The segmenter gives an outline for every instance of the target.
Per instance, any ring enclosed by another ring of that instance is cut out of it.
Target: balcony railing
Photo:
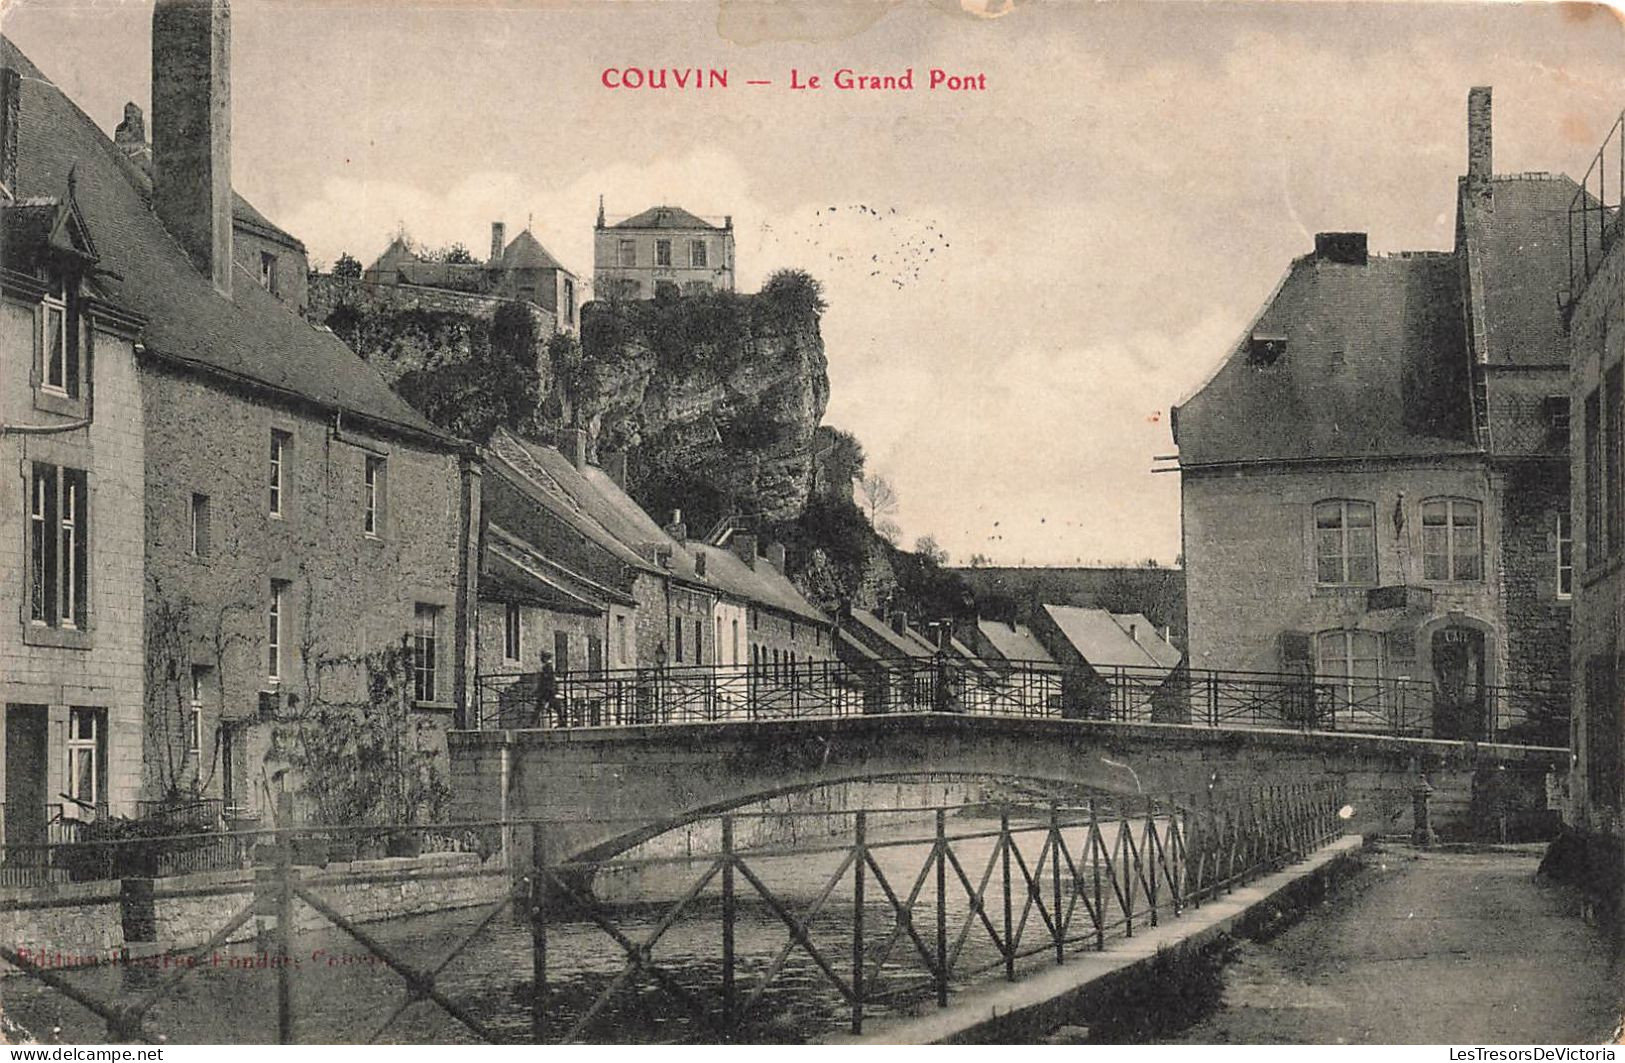
[[[1604,138],[1569,206],[1568,219],[1569,292],[1566,309],[1571,308],[1602,264],[1619,235],[1622,222],[1621,204],[1625,199],[1625,113],[1623,111]]]
[[[805,662],[780,667],[696,666],[566,673],[557,677],[557,699],[542,705],[539,673],[507,673],[479,679],[478,729],[565,728],[773,720],[925,712],[1179,724],[1219,728],[1277,728],[1512,743],[1562,747],[1568,741],[1569,687],[1561,682],[1524,686],[1473,685],[1454,690],[1417,680],[1141,667],[1064,669],[1050,662],[971,661],[941,657],[896,659],[856,664],[834,661]]]

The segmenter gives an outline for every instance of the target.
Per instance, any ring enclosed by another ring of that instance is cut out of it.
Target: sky
[[[1493,85],[1495,170],[1582,172],[1625,103],[1625,31],[1607,8],[1574,4],[1010,3],[1005,0],[591,3],[233,0],[233,172],[236,189],[329,265],[343,251],[370,262],[399,228],[429,247],[461,242],[483,256],[494,219],[532,232],[573,271],[590,278],[598,196],[613,219],[661,202],[734,219],[740,288],[752,291],[777,268],[803,268],[822,281],[830,305],[823,322],[832,393],[824,422],[857,435],[875,472],[896,485],[903,545],[930,533],[957,563],[978,553],[999,564],[1174,562],[1180,550],[1178,475],[1151,473],[1154,457],[1175,453],[1167,412],[1214,371],[1317,230],[1368,231],[1373,252],[1451,247],[1456,176],[1464,171],[1468,87]],[[126,0],[0,0],[0,28],[109,133],[127,100],[150,101],[150,4]],[[604,68],[726,68],[728,89],[615,91],[601,84]],[[837,91],[828,84],[841,68],[880,75],[915,71],[912,92]],[[981,91],[929,90],[930,69],[984,77]],[[791,72],[824,80],[819,90],[790,88]]]

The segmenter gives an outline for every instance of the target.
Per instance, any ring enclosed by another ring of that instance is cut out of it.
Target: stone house
[[[674,295],[735,290],[735,263],[734,236],[731,215],[720,226],[676,206],[655,206],[618,222],[608,225],[601,199],[595,230],[594,257],[594,290],[596,298],[649,299],[664,294]]]
[[[1621,630],[1625,630],[1625,579],[1620,562],[1625,553],[1625,331],[1618,326],[1625,297],[1625,242],[1621,242],[1620,189],[1610,181],[1625,149],[1625,127],[1615,124],[1567,212],[1573,256],[1566,309],[1572,347],[1569,394],[1572,408],[1583,412],[1571,426],[1572,507],[1575,514],[1572,667],[1576,683],[1571,730],[1573,757],[1565,822],[1582,844],[1582,864],[1589,887],[1612,895],[1619,906],[1617,926],[1625,927],[1625,708],[1622,686]]]
[[[1184,723],[1188,717],[1188,704],[1180,678],[1185,674],[1183,653],[1169,643],[1142,614],[1114,614],[1107,610],[1045,604],[1033,614],[1031,633],[1062,671],[1061,704],[1063,715]]]
[[[144,677],[142,645],[144,410],[138,381],[136,343],[145,323],[125,286],[104,270],[121,268],[126,260],[118,236],[114,161],[72,102],[8,41],[0,37],[0,469],[0,675],[0,842],[10,845],[66,840],[75,821],[133,813],[140,795]],[[103,168],[74,170],[79,151],[98,153]]]
[[[291,237],[255,232],[254,238],[282,249],[272,280],[235,250],[240,229],[275,229],[231,192],[229,11],[222,1],[160,0],[152,16],[155,68],[151,169],[140,160],[128,111],[124,146],[113,143],[54,89],[43,90],[37,115],[21,123],[49,147],[46,186],[74,171],[82,219],[100,257],[107,296],[145,320],[134,336],[138,373],[129,400],[142,445],[121,452],[146,456],[141,486],[127,496],[143,515],[144,714],[140,789],[150,798],[190,795],[220,799],[235,819],[268,816],[274,792],[300,787],[288,739],[321,707],[367,699],[366,660],[395,649],[409,674],[408,738],[432,761],[460,710],[471,673],[472,534],[478,518],[478,478],[467,447],[423,420],[342,342],[298,316],[298,289],[279,287],[284,265],[303,278],[303,251]]]
[[[680,519],[663,529],[624,491],[624,456],[615,454],[604,466],[589,459],[585,432],[567,431],[562,450],[499,431],[487,447],[478,658],[482,676],[493,676],[493,690],[508,681],[499,677],[536,671],[542,650],[551,654],[556,672],[600,673],[634,669],[730,666],[781,661],[826,659],[831,656],[829,622],[782,574],[782,550],[747,560],[741,550],[755,554],[754,536],[740,536],[731,549],[689,541]]]
[[[544,336],[575,331],[579,325],[580,290],[578,277],[564,266],[541,243],[528,227],[511,241],[505,241],[505,222],[492,222],[490,255],[484,263],[428,261],[401,235],[397,235],[373,263],[362,272],[362,284],[371,289],[425,289],[435,292],[482,296],[495,300],[516,300],[543,311]],[[461,300],[444,297],[426,299],[426,305],[463,305]]]
[[[1191,668],[1280,672],[1315,680],[1328,694],[1314,711],[1451,737],[1521,734],[1530,739],[1563,710],[1573,572],[1568,497],[1568,348],[1557,297],[1567,283],[1566,205],[1577,187],[1570,178],[1545,174],[1495,175],[1492,166],[1490,90],[1470,93],[1467,173],[1457,184],[1457,236],[1453,251],[1371,255],[1364,233],[1319,233],[1312,253],[1295,260],[1245,335],[1200,390],[1172,412],[1179,457]]]

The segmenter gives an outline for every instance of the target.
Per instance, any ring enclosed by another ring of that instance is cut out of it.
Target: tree
[[[471,357],[464,361],[444,362],[404,373],[396,384],[396,391],[433,423],[464,438],[485,442],[499,425],[519,430],[533,421],[540,399],[540,382],[536,367],[540,333],[534,318],[525,306],[511,302],[500,305],[490,321],[471,334]]]
[[[888,543],[895,546],[902,530],[894,521],[883,518],[875,528],[876,533]]]
[[[927,562],[940,566],[946,565],[949,559],[947,551],[938,544],[933,535],[927,534],[916,539],[914,546],[914,552]]]
[[[828,426],[821,425],[815,430],[813,446],[814,474],[813,491],[822,494],[835,494],[851,498],[854,483],[863,477],[866,458],[861,443],[850,433]]]
[[[897,492],[888,480],[876,474],[863,477],[858,486],[858,495],[872,526],[881,531],[881,525],[889,517],[897,512],[899,505]]]
[[[993,560],[987,555],[978,552],[972,554],[968,561],[968,566],[973,569],[991,566]]]
[[[335,262],[331,274],[336,278],[351,280],[360,280],[363,274],[363,267],[359,260],[344,251]]]

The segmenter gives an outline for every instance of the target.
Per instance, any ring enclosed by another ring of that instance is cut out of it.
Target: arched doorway
[[[1435,738],[1480,740],[1486,733],[1488,718],[1488,688],[1485,632],[1479,627],[1463,623],[1449,623],[1432,631],[1429,648],[1434,695],[1433,728]]]

